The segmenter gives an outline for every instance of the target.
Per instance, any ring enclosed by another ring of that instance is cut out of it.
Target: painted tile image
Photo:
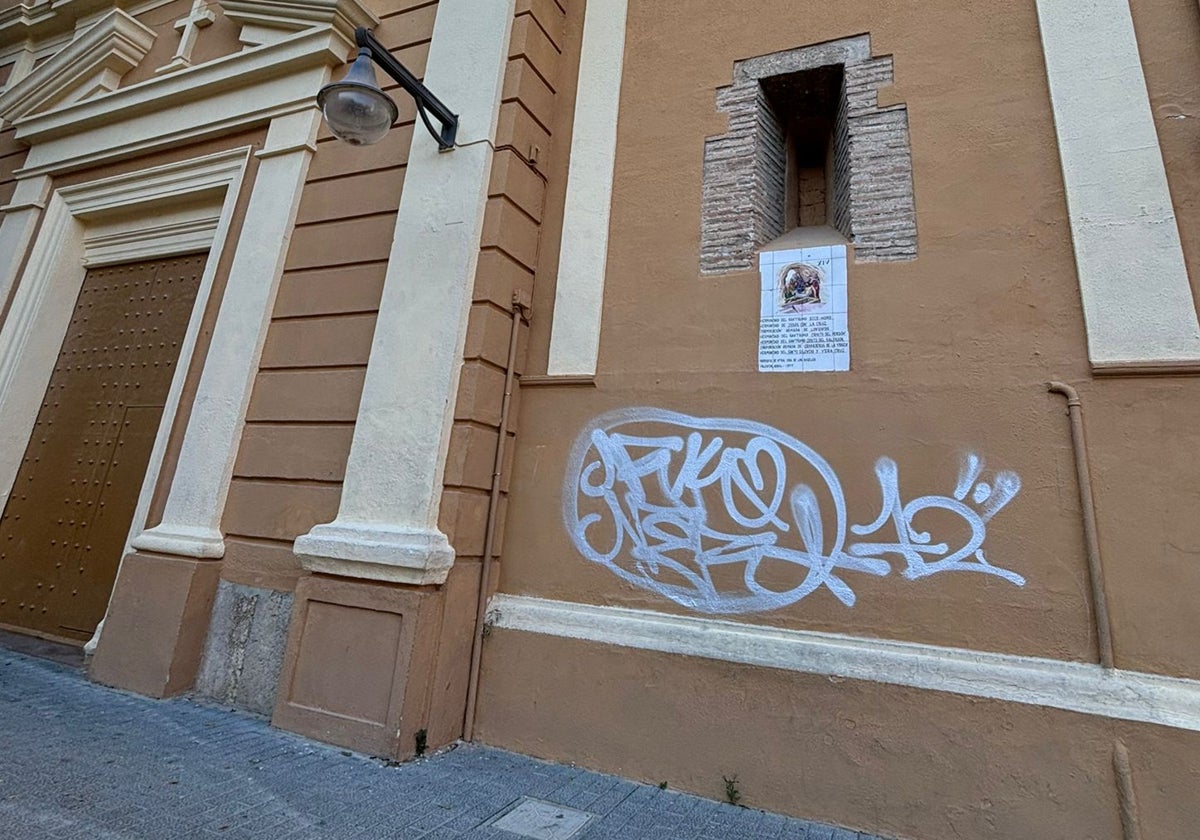
[[[700,418],[656,408],[629,408],[600,416],[581,431],[570,456],[563,493],[564,524],[575,547],[585,559],[604,566],[624,581],[703,614],[734,614],[773,611],[794,604],[823,588],[849,608],[857,602],[853,582],[857,575],[887,576],[895,570],[910,581],[948,572],[975,572],[1024,587],[1025,576],[992,563],[983,553],[989,522],[1018,494],[1022,482],[1014,471],[987,472],[981,455],[964,453],[957,477],[946,493],[909,498],[903,495],[898,463],[883,455],[874,464],[880,496],[856,501],[853,518],[836,471],[819,453],[788,433],[761,423],[733,418]]]
[[[826,273],[819,265],[804,263],[793,263],[778,271],[778,312],[782,315],[794,315],[807,312],[828,310],[829,296]],[[829,261],[823,261],[827,269]]]
[[[823,246],[813,248],[761,253],[760,258],[760,292],[761,296],[758,365],[759,372],[825,372],[850,370],[850,363],[845,246]]]

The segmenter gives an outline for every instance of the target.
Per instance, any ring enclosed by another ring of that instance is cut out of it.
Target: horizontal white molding
[[[792,630],[618,607],[598,606],[499,593],[489,604],[490,626],[630,648],[663,652],[818,675],[863,680],[1052,708],[1200,732],[1200,682],[1121,670],[1106,671],[1098,665],[818,632]]]
[[[88,268],[205,251],[210,248],[222,216],[219,204],[214,210],[206,213],[186,214],[192,218],[175,219],[132,229],[103,230],[85,235],[83,265]]]
[[[81,184],[61,188],[59,192],[70,205],[73,214],[83,217],[115,215],[121,213],[128,214],[128,207],[178,202],[181,197],[222,189],[239,172],[243,171],[250,148],[243,146],[178,163],[172,163]],[[18,181],[18,190],[23,182]]]

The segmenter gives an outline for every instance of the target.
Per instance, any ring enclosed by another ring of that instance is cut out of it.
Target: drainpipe
[[[512,320],[499,429],[499,437],[495,453],[482,560],[481,564],[474,638],[472,647],[463,740],[472,742],[478,699],[478,691],[488,598],[501,491],[503,468],[514,382],[519,335],[522,318],[529,309],[529,304],[518,291],[513,294]]]
[[[1078,392],[1070,385],[1056,381],[1048,383],[1048,391],[1066,396],[1084,529],[1084,534],[1098,645],[1101,665],[1106,669],[1114,669],[1114,655],[1107,601],[1103,582],[1097,525],[1082,417],[1082,408]]]
[[[1114,768],[1116,773],[1118,786],[1118,799],[1124,840],[1141,840],[1140,822],[1133,781],[1130,757],[1125,744],[1118,739],[1114,744]]]

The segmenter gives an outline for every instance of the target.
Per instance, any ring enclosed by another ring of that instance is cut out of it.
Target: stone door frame
[[[5,429],[25,444],[34,419],[27,406],[40,400],[48,381],[45,364],[26,358],[42,331],[33,329],[29,316],[43,305],[41,295],[54,286],[29,282],[41,265],[74,248],[72,266],[84,263],[86,219],[97,223],[106,212],[75,212],[82,187],[52,188],[59,175],[253,130],[266,130],[249,194],[240,202],[243,228],[254,233],[231,244],[224,290],[160,522],[151,529],[133,528],[131,548],[169,557],[216,559],[225,555],[221,520],[243,424],[308,168],[315,149],[320,116],[313,96],[353,50],[352,25],[376,20],[354,0],[337,0],[336,4],[308,3],[320,13],[294,33],[204,64],[15,119],[15,139],[31,147],[0,226],[0,301],[12,294],[14,304],[0,331],[11,334],[0,342],[0,365],[28,374],[31,384],[12,397],[27,408],[0,414],[0,446],[6,443]],[[187,172],[176,170],[177,185],[162,182],[160,208],[225,189],[221,213],[233,213],[235,176],[227,172],[192,190]],[[175,230],[141,238],[143,252],[150,242],[184,241],[189,250],[196,250],[203,225],[195,220],[179,219]],[[146,169],[121,196],[95,199],[126,220],[140,190],[135,181],[156,170]],[[94,235],[94,257],[103,260],[102,251],[128,258],[120,240],[130,231]],[[12,475],[0,469],[0,504],[6,499]],[[60,294],[43,302],[61,314]],[[229,224],[217,223],[211,237],[224,236]],[[237,172],[244,172],[247,152],[243,142]],[[211,255],[209,270],[216,270],[220,254]]]
[[[244,147],[62,188],[52,193],[8,317],[0,330],[0,427],[10,439],[0,449],[0,509],[6,504],[60,350],[88,268],[205,251],[208,255],[142,486],[123,555],[144,528],[222,254],[245,175],[251,147]]]

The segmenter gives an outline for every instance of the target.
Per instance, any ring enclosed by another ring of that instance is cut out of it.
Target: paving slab
[[[273,729],[261,718],[191,698],[155,700],[91,684],[71,657],[42,658],[39,644],[14,650],[0,637],[0,823],[6,840],[159,840],[174,838],[281,840],[634,840],[761,840],[766,837],[883,839],[731,805],[477,745],[461,745],[399,766]]]

